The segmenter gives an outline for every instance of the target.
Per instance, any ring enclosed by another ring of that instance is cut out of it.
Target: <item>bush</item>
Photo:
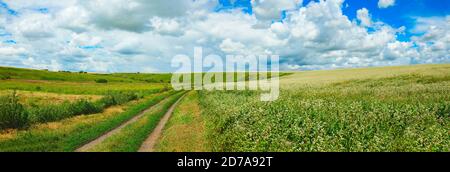
[[[136,100],[138,98],[136,94],[134,93],[128,92],[124,92],[126,93],[120,93],[113,95],[114,99],[116,103],[116,105],[120,105],[128,102],[132,100]]]
[[[163,92],[171,90],[170,89],[169,85],[165,84],[162,90],[161,91]]]
[[[83,99],[84,100],[80,100],[69,105],[68,108],[69,114],[75,115],[90,114],[98,113],[102,111],[103,109],[103,108],[98,106],[94,103]]]
[[[131,92],[108,92],[103,98],[99,100],[99,104],[104,108],[106,108],[115,105],[120,105],[128,102],[134,100],[138,99],[138,97],[135,93]]]
[[[30,121],[33,123],[42,123],[47,122],[60,120],[72,116],[69,114],[68,107],[68,103],[64,103],[60,105],[55,105],[41,106],[29,109],[30,115]]]
[[[11,76],[7,75],[0,75],[0,80],[6,80],[11,79]]]
[[[106,95],[98,101],[98,105],[102,107],[102,108],[106,108],[112,106],[116,104],[113,96],[109,94]]]
[[[21,128],[26,126],[30,123],[42,123],[56,121],[75,116],[86,114],[93,114],[102,112],[103,109],[114,105],[120,105],[128,102],[132,100],[136,100],[138,97],[135,93],[129,92],[120,92],[116,93],[110,93],[95,103],[84,99],[73,102],[66,102],[56,105],[36,106],[26,109],[18,101],[18,96],[14,93],[12,95],[0,97],[0,129],[11,128]]]
[[[98,79],[94,81],[97,83],[108,83],[108,80],[104,79]]]
[[[5,96],[0,97],[0,129],[13,128],[22,128],[28,125],[28,114],[23,105],[19,103],[18,97],[14,91],[11,95]]]
[[[67,118],[80,115],[87,114],[92,114],[101,112],[104,109],[96,103],[90,102],[86,100],[82,99],[72,103],[68,102],[58,105],[52,105],[37,107],[30,109],[31,122],[36,123],[40,123],[56,121]]]

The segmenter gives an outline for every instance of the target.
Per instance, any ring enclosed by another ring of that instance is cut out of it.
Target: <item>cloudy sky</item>
[[[279,54],[282,70],[303,70],[433,63],[450,63],[450,0],[291,0],[63,0],[0,0],[0,66],[9,66],[58,70],[101,72],[164,72],[176,70],[170,67],[170,60],[177,54],[193,55],[194,47],[203,47],[204,54],[214,53],[219,55],[232,54]]]

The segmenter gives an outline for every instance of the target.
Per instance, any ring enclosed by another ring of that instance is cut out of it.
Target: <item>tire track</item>
[[[145,140],[138,151],[139,152],[152,152],[154,151],[154,147],[163,130],[165,125],[171,116],[174,110],[182,99],[187,95],[187,93],[183,93],[185,94],[177,100],[168,110],[165,114],[160,120],[158,124],[154,129],[147,139]]]
[[[111,136],[118,132],[125,127],[130,124],[137,121],[141,118],[148,112],[150,111],[161,102],[162,102],[174,95],[170,95],[160,101],[154,105],[153,105],[127,121],[123,123],[117,127],[109,131],[97,138],[82,146],[75,150],[75,152],[85,152],[94,147],[105,140],[106,139]]]

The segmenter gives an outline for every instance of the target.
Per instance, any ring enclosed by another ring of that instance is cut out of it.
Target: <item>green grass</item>
[[[118,132],[104,140],[103,142],[87,151],[104,152],[133,152],[137,151],[145,140],[153,130],[156,126],[160,120],[171,106],[185,93],[181,92],[165,100],[156,105],[153,109],[148,112],[141,118],[137,121],[128,125]]]
[[[5,96],[0,96],[0,131],[1,129],[14,128],[22,128],[28,125],[28,119],[29,113],[19,101],[18,95],[14,91],[11,95]]]
[[[273,73],[269,72],[258,72],[260,73],[254,72],[238,72],[230,73],[232,72],[226,73],[227,72],[219,73],[212,72],[210,73],[202,73],[202,80],[208,74],[212,75],[211,81],[215,83],[216,78],[215,77],[216,74],[222,74],[222,78],[223,82],[234,82],[247,81],[251,81],[260,79],[271,78]],[[292,72],[279,72],[277,77],[284,77],[293,74]],[[191,73],[191,82],[194,83],[195,81],[195,76],[201,73]],[[227,75],[230,75],[228,74],[233,74],[233,80],[228,80]],[[182,77],[181,76],[180,82],[182,82],[184,78]]]
[[[67,151],[72,151],[84,144],[98,137],[104,133],[114,128],[124,122],[130,119],[147,108],[156,104],[165,98],[176,93],[171,91],[163,93],[152,95],[138,101],[134,101],[122,106],[108,108],[106,111],[100,114],[87,115],[70,118],[57,122],[37,125],[32,127],[28,130],[20,130],[12,132],[12,134],[6,133],[0,134],[0,152],[28,152],[32,151],[39,152],[58,151],[56,152]],[[121,109],[125,110],[122,113]]]
[[[137,95],[133,93],[109,93],[97,101],[89,101],[85,99],[80,99],[72,102],[66,101],[59,104],[48,102],[44,105],[23,108],[26,106],[19,102],[20,97],[14,92],[13,92],[4,96],[0,96],[0,129],[23,128],[31,124],[50,122],[56,121],[67,118],[79,115],[84,115],[98,113],[111,106],[124,104],[130,101],[138,99]]]
[[[170,88],[169,82],[171,74],[104,74],[68,72],[53,72],[42,70],[25,69],[5,67],[0,67],[0,90],[15,90],[32,91],[64,94],[95,95],[103,95],[109,92],[134,92],[143,95],[153,94],[162,90],[166,90]]]
[[[58,81],[85,82],[94,82],[97,80],[106,80],[109,82],[125,82],[129,83],[134,82],[167,83],[170,79],[170,74],[115,74],[99,74],[91,73],[69,72],[55,72],[43,70],[38,70],[26,69],[7,67],[0,67],[0,79],[12,79],[35,80]]]
[[[143,95],[146,95],[158,92],[162,89],[167,89],[171,87],[170,83],[172,75],[168,73],[156,74],[132,73],[119,73],[105,74],[85,73],[71,72],[73,73],[63,72],[53,72],[42,70],[36,70],[5,67],[0,67],[0,90],[16,90],[31,91],[55,93],[66,94],[97,95],[102,95],[112,91],[123,91],[138,92]],[[245,80],[249,80],[251,75],[257,77],[257,73],[247,72],[244,74]],[[286,76],[293,73],[280,72],[279,76]],[[235,81],[240,80],[236,77],[238,73],[234,73]],[[226,73],[223,73],[224,81],[226,81]],[[271,77],[270,72],[267,77]]]
[[[388,151],[399,151],[403,152],[418,151],[427,151],[446,152],[450,151],[450,65],[422,65],[418,66],[356,69],[343,70],[299,72],[281,79],[281,96],[276,102],[259,102],[260,93],[248,91],[227,91],[217,92],[200,91],[200,102],[207,126],[206,128],[207,136],[211,143],[213,151],[309,151],[329,151],[348,152],[371,151],[381,152]]]
[[[106,108],[117,105],[122,105],[134,100],[138,99],[137,95],[133,93],[110,93],[106,95],[102,98],[94,102],[83,99],[72,102],[65,102],[61,104],[53,104],[37,106],[32,108],[29,108],[28,111],[30,115],[29,122],[32,123],[41,123],[57,121],[63,119],[79,115],[85,115],[103,112],[102,111]]]
[[[177,106],[174,111],[171,117],[165,126],[160,139],[155,146],[155,150],[158,152],[204,152],[210,150],[207,139],[206,140],[204,116],[201,115],[201,111],[199,103],[198,95],[197,91],[190,91]]]
[[[195,97],[191,93],[179,106],[165,128],[161,142],[157,144],[156,149],[162,151],[197,151],[192,148],[207,142],[207,150],[218,151],[286,151],[290,152],[317,151],[357,152],[362,151],[427,151],[450,152],[450,63],[441,65],[423,65],[400,67],[386,67],[281,73],[281,96],[276,102],[259,102],[261,93],[256,91],[199,91]],[[71,117],[55,122],[31,125],[28,129],[0,130],[0,151],[73,151],[77,148],[130,119],[150,106],[157,105],[153,109],[137,122],[133,123],[95,147],[92,151],[108,151],[129,152],[136,151],[151,132],[167,110],[183,93],[173,91],[152,95],[156,93],[169,90],[170,74],[97,74],[53,72],[0,67],[0,90],[19,90],[65,94],[92,95],[105,95],[109,93],[126,92],[136,93],[146,98],[130,102],[117,100],[126,104],[106,108],[104,112],[96,114]],[[0,113],[7,118],[13,117],[7,108],[1,108]],[[11,105],[4,105],[9,108],[16,107],[17,101],[10,99]],[[195,105],[199,106],[199,111],[195,111]],[[1,103],[8,102],[5,98]]]
[[[159,92],[163,89],[167,88],[166,84],[144,83],[111,83],[103,84],[99,83],[73,82],[49,81],[38,81],[16,80],[5,80],[0,82],[0,90],[16,90],[31,91],[44,92],[66,94],[93,95],[103,95],[109,92],[122,92],[126,91],[131,92],[135,92],[144,95],[146,95],[154,93]]]
[[[128,78],[133,80],[136,81],[152,83],[170,83],[172,75],[169,73],[154,74],[142,73],[112,73],[111,76],[124,78]]]

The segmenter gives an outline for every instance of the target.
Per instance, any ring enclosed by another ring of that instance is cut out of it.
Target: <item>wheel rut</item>
[[[83,152],[87,151],[97,145],[102,142],[109,137],[117,133],[122,129],[128,125],[139,120],[141,118],[148,112],[152,110],[155,106],[171,97],[172,96],[169,96],[165,98],[158,103],[152,106],[141,112],[137,115],[127,121],[123,123],[117,127],[105,133],[99,137],[80,147],[75,150],[75,152]]]
[[[143,143],[138,151],[139,152],[154,152],[154,147],[158,139],[161,135],[163,129],[167,122],[170,118],[174,110],[182,99],[188,94],[186,93],[182,96],[173,104],[172,105],[161,119],[155,128],[145,141]]]

